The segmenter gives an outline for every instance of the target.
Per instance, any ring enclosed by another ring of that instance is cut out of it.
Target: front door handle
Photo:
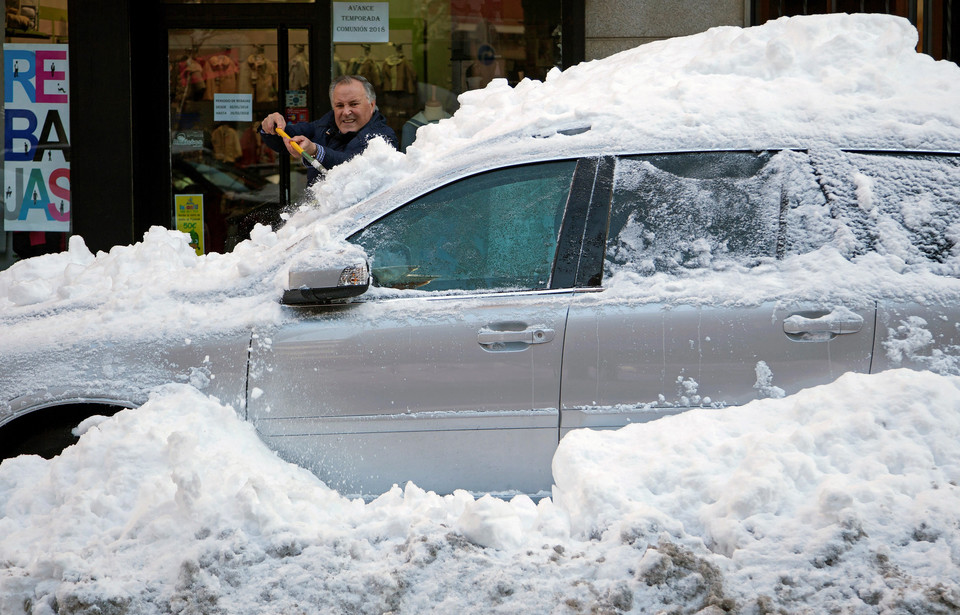
[[[555,330],[542,327],[531,327],[521,330],[496,330],[485,328],[478,331],[478,343],[485,347],[509,349],[514,348],[519,345],[524,346],[551,342],[555,337]]]
[[[790,336],[795,336],[805,341],[822,341],[831,339],[839,335],[858,333],[863,327],[863,317],[847,308],[836,308],[832,312],[816,317],[809,317],[802,314],[795,314],[785,319],[783,323],[783,331]]]

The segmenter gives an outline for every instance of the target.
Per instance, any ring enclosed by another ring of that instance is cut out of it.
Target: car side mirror
[[[368,264],[364,262],[344,267],[289,271],[288,289],[284,291],[281,301],[284,304],[296,305],[309,304],[324,304],[346,299],[363,294],[369,287],[371,278]]]

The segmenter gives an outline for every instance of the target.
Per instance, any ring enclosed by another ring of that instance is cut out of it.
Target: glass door
[[[274,111],[284,112],[290,122],[310,119],[309,35],[306,29],[294,30],[270,29],[168,29],[169,103],[169,125],[173,226],[189,234],[198,254],[229,251],[246,238],[257,223],[273,226],[280,224],[280,214],[287,204],[298,202],[303,197],[307,170],[297,161],[291,161],[288,154],[275,152],[264,145],[259,134],[260,121]]]

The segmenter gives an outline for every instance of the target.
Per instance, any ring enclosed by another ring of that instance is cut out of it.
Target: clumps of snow
[[[907,357],[917,357],[922,350],[932,345],[934,341],[931,333],[926,329],[927,321],[920,316],[910,316],[895,327],[889,329],[887,339],[882,343],[888,358],[896,364],[900,364]]]
[[[67,298],[78,295],[82,296],[91,292],[87,284],[87,269],[94,260],[94,255],[88,250],[81,236],[71,236],[68,243],[68,250],[58,254],[51,254],[16,263],[0,276],[0,297],[5,297],[8,304],[15,306],[33,305],[58,295]]]
[[[855,186],[855,190],[857,199],[857,203],[861,209],[868,213],[874,212],[874,198],[872,190],[873,184],[872,180],[867,176],[862,173],[855,173],[852,178]]]
[[[960,374],[960,345],[946,343],[942,340],[938,343],[930,329],[926,319],[913,315],[901,320],[895,325],[887,328],[885,338],[882,342],[883,349],[892,366],[909,365],[919,369],[924,369],[941,374]]]
[[[323,181],[317,183],[307,192],[322,214],[329,214],[359,202],[380,191],[411,171],[404,155],[397,151],[382,138],[378,137],[370,140],[362,156],[358,156],[349,164],[340,165],[326,172]]]
[[[773,385],[773,373],[765,361],[758,361],[755,367],[756,377],[756,381],[753,388],[757,390],[759,398],[771,398],[778,399],[785,396],[785,391],[781,388]]]
[[[783,398],[756,401],[734,410],[700,409],[612,431],[574,430],[564,437],[553,460],[554,494],[536,503],[523,495],[508,500],[462,492],[442,497],[409,484],[395,487],[370,503],[343,498],[305,470],[280,460],[231,409],[183,384],[158,390],[144,407],[89,421],[79,443],[50,461],[25,456],[0,463],[0,612],[110,611],[147,615],[174,612],[297,612],[320,605],[331,612],[540,612],[555,604],[579,613],[674,609],[675,613],[776,612],[950,613],[960,609],[960,532],[960,449],[960,378],[895,369],[879,375],[848,374],[833,383]]]
[[[573,535],[593,535],[610,542],[623,541],[647,550],[666,540],[706,560],[724,573],[724,586],[748,603],[768,602],[793,613],[808,608],[818,612],[830,604],[892,613],[917,599],[921,611],[946,612],[960,607],[958,576],[943,570],[956,570],[957,515],[946,502],[960,495],[957,485],[960,459],[939,429],[954,435],[960,427],[957,379],[894,370],[877,376],[845,375],[832,385],[810,389],[781,400],[762,400],[740,408],[735,412],[699,410],[621,429],[614,434],[580,430],[566,436],[554,460],[555,503],[569,511]]]

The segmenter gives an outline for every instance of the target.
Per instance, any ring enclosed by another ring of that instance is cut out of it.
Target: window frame
[[[592,210],[592,200],[595,196],[593,185],[598,172],[597,158],[573,157],[536,159],[466,172],[447,179],[431,188],[404,199],[403,203],[365,221],[361,226],[352,228],[344,235],[346,241],[354,244],[354,239],[385,219],[415,202],[463,181],[504,170],[549,163],[569,161],[576,162],[564,208],[547,286],[537,289],[510,289],[502,291],[490,289],[463,290],[457,289],[427,291],[441,295],[449,294],[472,295],[499,293],[518,293],[546,292],[573,288],[577,283],[588,212]]]

